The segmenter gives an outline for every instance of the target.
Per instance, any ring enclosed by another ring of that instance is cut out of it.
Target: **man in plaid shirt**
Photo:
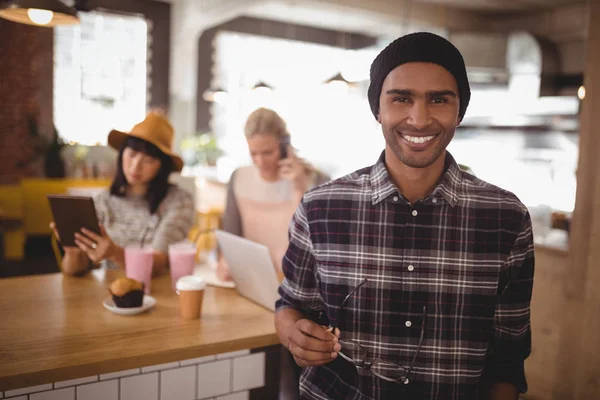
[[[514,194],[487,183],[461,170],[446,149],[465,113],[471,97],[463,56],[449,41],[431,33],[415,33],[395,40],[377,56],[371,67],[371,80],[368,96],[373,114],[380,123],[387,144],[377,163],[314,189],[305,195],[290,224],[290,243],[283,261],[285,278],[279,290],[281,298],[277,303],[276,326],[280,338],[302,368],[300,394],[302,399],[515,399],[527,388],[523,366],[531,348],[530,309],[534,267],[532,230],[528,211]]]

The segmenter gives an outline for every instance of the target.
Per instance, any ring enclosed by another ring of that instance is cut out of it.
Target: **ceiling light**
[[[48,25],[52,20],[54,15],[53,11],[31,8],[27,10],[27,14],[29,18],[34,24],[41,25]]]
[[[332,93],[336,93],[340,95],[344,95],[348,93],[349,88],[352,84],[348,81],[339,73],[338,74],[329,79],[324,82],[326,86],[332,90]]]
[[[0,2],[0,17],[14,22],[38,26],[51,27],[59,25],[71,25],[80,23],[77,15],[77,11],[58,0],[10,0],[8,1]]]
[[[347,84],[351,83],[343,77],[341,73],[338,73],[338,74],[325,81],[325,83],[330,84],[330,83],[341,82]]]
[[[580,86],[577,92],[577,95],[580,100],[584,100],[584,99],[586,95],[586,90],[584,86]]]
[[[223,103],[226,99],[228,95],[226,91],[219,87],[215,88],[207,89],[202,96],[205,101],[210,102]]]
[[[253,90],[258,90],[262,91],[267,90],[269,91],[272,90],[272,87],[262,81],[259,81],[255,86],[254,84]]]

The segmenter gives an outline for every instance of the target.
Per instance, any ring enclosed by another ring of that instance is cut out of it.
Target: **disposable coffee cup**
[[[206,286],[206,282],[201,277],[189,275],[180,278],[177,282],[176,287],[177,293],[179,296],[181,315],[184,319],[199,319],[201,315],[204,292]]]

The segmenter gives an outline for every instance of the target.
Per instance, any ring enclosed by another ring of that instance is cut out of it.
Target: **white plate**
[[[103,306],[110,311],[116,314],[123,315],[134,315],[142,313],[147,311],[154,307],[156,303],[156,299],[149,295],[144,295],[143,303],[141,307],[127,308],[120,308],[115,305],[113,301],[112,296],[106,298],[103,302]]]

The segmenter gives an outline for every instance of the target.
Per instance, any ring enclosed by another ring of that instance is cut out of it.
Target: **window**
[[[54,120],[60,136],[66,141],[89,145],[106,143],[108,132],[112,129],[120,129],[127,130],[145,117],[147,98],[147,66],[148,28],[146,20],[142,17],[93,12],[80,13],[81,24],[76,26],[60,26],[55,28],[54,95]]]
[[[547,205],[556,210],[570,212],[574,209],[576,186],[576,167],[578,156],[578,134],[553,131],[543,132],[527,132],[515,130],[471,129],[458,129],[456,135],[448,148],[458,162],[469,166],[479,178],[516,194],[524,204],[530,207],[542,205]]]
[[[215,39],[215,74],[213,86],[222,86],[230,94],[224,103],[213,103],[211,124],[220,146],[228,153],[219,160],[219,176],[226,179],[233,169],[250,161],[243,130],[247,116],[258,107],[272,108],[284,118],[292,138],[292,145],[298,149],[301,156],[333,177],[338,177],[376,161],[384,146],[384,140],[379,127],[370,110],[366,96],[370,64],[379,49],[369,49],[350,51],[335,47],[291,40],[277,39],[230,32],[220,32]],[[361,81],[346,89],[322,83],[340,72],[348,77],[354,76]],[[260,80],[275,88],[271,93],[257,92],[251,89]],[[346,70],[349,65],[353,71]]]
[[[372,48],[349,52],[335,47],[228,32],[222,32],[215,39],[215,74],[213,87],[221,86],[230,93],[226,101],[212,104],[212,128],[226,154],[219,162],[218,174],[220,179],[226,180],[233,169],[250,161],[243,131],[245,120],[252,111],[261,106],[273,108],[286,120],[293,144],[302,156],[334,178],[374,163],[385,145],[381,129],[371,113],[366,95],[367,91],[370,65],[380,49]],[[525,132],[517,128],[513,131],[491,129],[459,128],[449,149],[459,163],[468,165],[478,177],[513,192],[528,206],[547,205],[555,209],[570,212],[574,208],[576,182],[575,171],[578,154],[578,134],[559,132]],[[516,101],[508,88],[474,88],[466,119],[493,116],[505,125],[530,115],[577,114],[578,100],[573,97],[531,97],[522,102]],[[346,91],[328,87],[323,82],[349,66],[354,67],[358,82]],[[258,93],[251,90],[257,81],[264,81],[275,89],[270,93]]]

